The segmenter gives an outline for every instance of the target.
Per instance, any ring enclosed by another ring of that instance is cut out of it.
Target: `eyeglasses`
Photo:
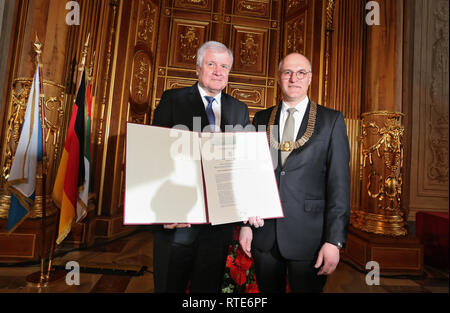
[[[304,79],[311,71],[307,72],[302,70],[300,71],[294,72],[290,70],[284,70],[286,71],[281,71],[280,74],[282,80],[286,80],[291,78],[293,74],[295,74],[296,78],[300,80]]]

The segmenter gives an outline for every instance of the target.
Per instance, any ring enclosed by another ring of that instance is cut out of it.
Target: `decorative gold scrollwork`
[[[361,145],[360,151],[361,155],[361,175],[366,193],[362,197],[364,209],[358,211],[352,220],[352,225],[365,231],[381,234],[401,236],[407,233],[405,217],[406,209],[401,206],[402,184],[403,150],[403,142],[404,128],[400,122],[401,113],[381,111],[362,114],[362,125],[360,141]]]
[[[191,26],[187,28],[187,32],[184,34],[180,34],[180,52],[181,56],[185,62],[194,62],[194,61],[196,57],[196,53],[199,46],[199,39],[195,31],[194,27]]]
[[[379,127],[376,122],[362,123],[362,143],[365,136],[367,136],[370,129],[375,129],[375,132],[379,137],[376,143],[367,148],[362,147],[361,151],[363,160],[361,160],[364,168],[367,164],[366,162],[369,158],[369,164],[373,164],[373,154],[376,152],[377,157],[381,158],[383,153],[384,163],[387,168],[392,171],[396,171],[398,167],[403,165],[403,150],[401,142],[404,132],[404,128],[396,118],[390,118],[385,123],[385,127]],[[382,153],[379,153],[381,149]]]
[[[253,34],[251,34],[247,33],[244,40],[240,43],[241,47],[240,52],[240,56],[241,64],[246,65],[253,65],[257,63],[258,52],[259,44],[255,39]]]
[[[13,83],[12,97],[11,101],[12,113],[7,123],[8,127],[6,135],[6,146],[5,159],[2,168],[2,179],[6,180],[8,179],[13,157],[20,137],[20,131],[23,121],[28,97],[31,87],[32,80],[28,79],[18,78]]]

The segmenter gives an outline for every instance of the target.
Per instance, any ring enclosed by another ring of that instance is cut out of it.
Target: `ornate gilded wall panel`
[[[41,64],[41,77],[42,85],[40,98],[44,107],[43,132],[45,143],[46,161],[46,183],[43,187],[43,178],[41,174],[37,176],[36,200],[30,214],[31,218],[42,218],[44,191],[46,196],[46,202],[47,214],[55,214],[50,196],[64,138],[65,117],[70,112],[70,108],[66,102],[66,89],[64,85],[64,67],[67,66],[64,56],[67,47],[65,45],[68,34],[68,29],[64,21],[49,25],[42,22],[47,19],[54,19],[63,9],[65,5],[50,1],[52,6],[45,2],[31,2],[25,1],[18,4],[18,16],[16,16],[17,32],[13,34],[14,38],[15,51],[11,59],[12,64],[10,69],[11,81],[7,87],[7,94],[4,111],[7,116],[0,118],[6,121],[1,132],[6,135],[1,140],[1,149],[2,153],[0,161],[1,172],[0,179],[0,218],[7,218],[9,209],[9,192],[2,187],[8,178],[10,169],[16,152],[33,76],[36,70],[36,55],[40,54]],[[37,33],[40,38],[36,39]]]
[[[263,18],[270,18],[270,0],[238,0],[233,3],[234,5],[233,10],[233,14],[237,15],[250,16],[255,16]]]
[[[176,78],[168,77],[166,81],[166,85],[165,90],[176,88],[181,88],[191,86],[196,82],[196,80],[192,80]]]
[[[305,12],[300,13],[297,17],[287,22],[285,26],[285,39],[284,41],[286,45],[285,48],[285,55],[293,52],[297,52],[302,54],[306,54],[306,41],[307,21],[307,17],[308,11],[303,11]]]
[[[173,28],[171,40],[172,47],[170,50],[171,53],[169,66],[195,69],[196,61],[196,54],[199,47],[209,36],[210,22],[197,22],[178,19],[174,19],[173,24]]]
[[[266,98],[266,91],[264,87],[246,85],[232,84],[229,84],[227,92],[234,97],[240,99],[246,103],[249,107],[256,108],[265,108]]]
[[[233,50],[235,59],[233,67],[233,73],[254,74],[262,76],[266,76],[267,45],[268,29],[263,29],[251,28],[239,26],[233,26],[233,32],[232,37],[233,47],[230,48]]]
[[[296,15],[301,11],[305,9],[309,5],[308,0],[287,0],[285,6],[286,4],[286,9],[285,9],[287,18],[288,17],[292,17],[290,16]]]
[[[155,30],[158,22],[157,20],[158,14],[157,9],[159,8],[150,1],[146,0],[140,0],[139,7],[139,13],[135,44],[143,44],[151,49],[155,43],[156,32]]]
[[[112,216],[122,213],[123,206],[124,174],[125,159],[124,158],[126,123],[131,122],[143,124],[149,124],[150,118],[153,89],[153,82],[155,74],[154,67],[157,45],[157,37],[159,26],[159,1],[144,0],[122,1],[117,10],[117,22],[118,28],[109,39],[116,44],[112,60],[112,72],[111,89],[109,93],[109,105],[106,122],[107,151],[103,156],[101,191],[102,195],[100,206],[104,215]]]
[[[211,10],[212,2],[214,0],[175,0],[175,2],[174,7],[178,8],[191,9],[202,10],[209,11]]]
[[[258,110],[271,106],[277,102],[276,91],[276,78],[278,59],[280,52],[281,12],[282,2],[270,0],[196,1],[173,1],[164,1],[161,10],[160,28],[164,30],[168,29],[170,33],[164,32],[159,33],[158,43],[159,47],[156,65],[158,69],[153,94],[153,110],[165,89],[189,86],[196,82],[195,67],[196,52],[199,46],[207,40],[214,40],[222,42],[232,50],[234,55],[234,63],[229,79],[229,85],[226,90],[227,93],[233,92],[236,97],[249,105],[251,117]]]
[[[152,61],[149,56],[145,51],[140,50],[135,53],[133,60],[131,79],[130,96],[130,100],[134,103],[133,108],[135,111],[140,112],[147,111],[151,85],[152,71]]]

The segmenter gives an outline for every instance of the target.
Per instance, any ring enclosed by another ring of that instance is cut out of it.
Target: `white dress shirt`
[[[303,100],[296,104],[295,107],[297,111],[293,115],[295,119],[294,133],[293,137],[295,141],[305,113],[306,111],[307,106],[309,102],[309,98],[306,96]],[[282,107],[280,115],[279,131],[279,135],[280,141],[282,137],[283,139],[283,133],[286,120],[288,116],[289,115],[287,111],[290,107],[283,101],[282,102]]]
[[[221,113],[221,92],[214,97],[215,99],[212,104],[212,108],[215,116],[215,123],[216,127],[215,131],[220,131]],[[201,98],[202,98],[205,107],[205,111],[208,105],[208,100],[204,97],[208,95],[199,84],[197,84]]]

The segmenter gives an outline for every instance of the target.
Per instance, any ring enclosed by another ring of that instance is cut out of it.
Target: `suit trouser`
[[[315,261],[302,261],[288,260],[282,257],[279,251],[277,243],[274,246],[270,251],[260,251],[256,248],[251,252],[254,259],[257,284],[260,292],[275,293],[282,293],[286,292],[286,275],[288,278],[291,292],[322,292],[327,278],[325,275],[317,275],[318,269],[314,268]]]
[[[219,292],[223,280],[228,250],[232,237],[232,232],[222,231],[217,232],[211,231],[206,228],[201,230],[197,237],[192,243],[184,244],[174,242],[170,232],[162,231],[155,232],[154,243],[154,276],[155,292],[169,292],[184,293],[189,285],[189,292],[194,293],[206,293],[210,292],[215,293]]]

